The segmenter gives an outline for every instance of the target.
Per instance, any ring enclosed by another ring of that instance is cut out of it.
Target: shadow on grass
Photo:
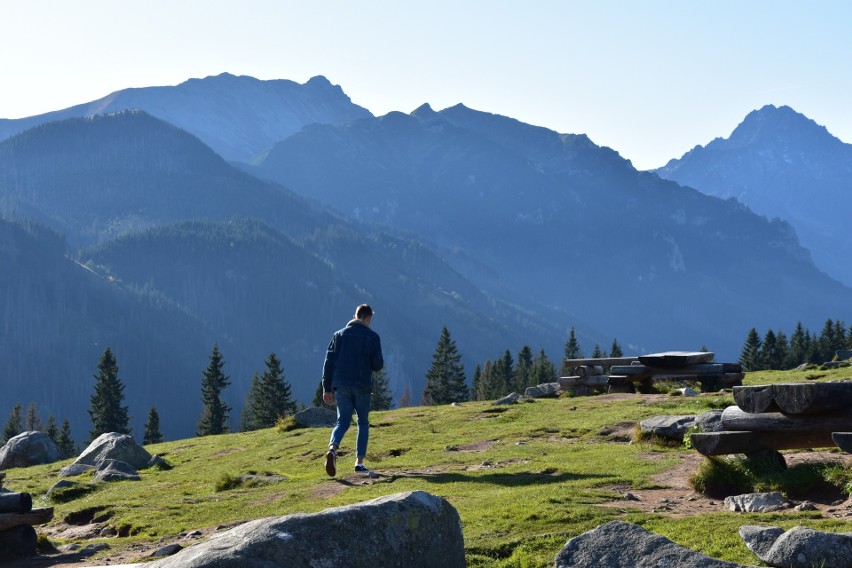
[[[384,476],[390,482],[400,478],[419,479],[432,483],[442,484],[449,483],[478,483],[499,485],[509,487],[548,484],[594,478],[610,478],[611,476],[603,474],[578,474],[567,472],[560,473],[544,471],[545,472],[526,472],[510,473],[490,472],[486,473],[476,472],[439,472],[435,473],[423,472],[402,473]]]

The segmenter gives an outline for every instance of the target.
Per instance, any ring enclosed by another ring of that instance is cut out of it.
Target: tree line
[[[774,331],[770,328],[762,337],[755,327],[749,330],[740,355],[739,361],[745,371],[774,370],[789,370],[808,363],[820,364],[834,359],[837,351],[852,349],[852,328],[847,329],[843,321],[828,318],[819,334],[810,331],[799,321],[789,339],[782,330]]]
[[[507,348],[502,355],[493,360],[489,359],[475,368],[470,388],[468,387],[463,364],[457,346],[448,329],[444,325],[433,355],[432,365],[426,374],[426,382],[422,396],[422,405],[448,404],[470,400],[491,400],[502,397],[512,392],[523,393],[527,387],[557,381],[557,368],[548,358],[542,348],[537,354],[527,345],[522,346],[515,357]],[[584,358],[583,352],[572,325],[564,350],[564,359]],[[596,343],[591,357],[620,357],[624,355],[618,340],[614,338],[608,354]],[[558,370],[563,376],[568,372],[563,363]],[[406,396],[405,391],[399,400],[401,407]]]

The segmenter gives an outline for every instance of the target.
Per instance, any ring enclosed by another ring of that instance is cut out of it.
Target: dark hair
[[[356,308],[355,315],[356,319],[365,319],[373,315],[373,311],[370,305],[366,304],[361,304]]]

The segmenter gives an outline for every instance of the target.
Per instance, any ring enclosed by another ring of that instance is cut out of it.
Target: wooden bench
[[[715,354],[711,352],[688,352],[670,351],[632,357],[569,359],[565,359],[565,367],[574,369],[575,375],[560,378],[559,382],[565,388],[583,387],[611,392],[633,392],[637,389],[647,392],[652,388],[654,382],[672,380],[700,382],[702,391],[709,392],[740,385],[745,376],[739,363],[712,363]],[[609,374],[603,374],[603,367],[609,367]]]
[[[691,436],[692,446],[700,453],[708,456],[732,454],[761,455],[768,453],[776,453],[781,450],[837,447],[846,452],[852,453],[852,381],[839,381],[818,383],[791,383],[733,388],[733,393],[736,406],[730,406],[723,411],[721,421],[724,431],[695,434]]]

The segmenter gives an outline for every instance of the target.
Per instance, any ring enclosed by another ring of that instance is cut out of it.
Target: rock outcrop
[[[465,561],[461,522],[457,511],[443,498],[419,491],[392,495],[353,505],[331,509],[315,514],[297,514],[281,517],[260,519],[243,524],[197,545],[187,548],[168,558],[145,564],[148,568],[308,568],[343,566],[370,566],[386,568],[424,568],[429,567],[464,568]]]
[[[59,459],[59,453],[55,443],[45,432],[35,431],[27,431],[10,438],[0,449],[0,470],[18,467],[25,467],[42,464],[51,463]]]
[[[681,568],[745,568],[738,564],[714,559],[676,544],[664,537],[650,532],[636,525],[620,521],[613,521],[571,539],[557,555],[555,563],[555,568],[655,568],[666,566]]]

